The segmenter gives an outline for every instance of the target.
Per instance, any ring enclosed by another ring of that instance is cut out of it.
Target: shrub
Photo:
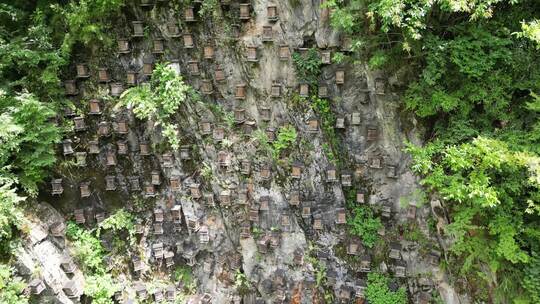
[[[118,209],[115,213],[108,217],[99,224],[96,234],[99,237],[102,229],[106,230],[110,230],[116,234],[122,232],[120,231],[125,230],[128,234],[130,241],[134,241],[135,229],[134,221],[135,217],[130,213],[124,209]]]
[[[405,290],[402,286],[396,291],[391,291],[388,285],[390,280],[382,274],[374,272],[368,274],[368,279],[367,286],[365,291],[366,299],[372,304],[408,304],[407,295]]]
[[[352,215],[347,219],[347,224],[349,228],[349,232],[353,235],[357,236],[361,238],[363,243],[367,247],[372,248],[375,244],[378,238],[378,230],[383,226],[379,218],[374,217],[373,212],[369,207],[361,206],[354,206],[351,211]]]
[[[136,86],[127,90],[122,94],[120,104],[133,108],[133,112],[137,118],[150,120],[154,121],[156,127],[161,125],[163,130],[162,134],[174,150],[178,150],[180,146],[177,127],[173,122],[173,116],[191,93],[191,89],[188,85],[184,83],[183,78],[167,65],[162,63],[157,65],[153,73],[151,81],[149,85]]]
[[[289,125],[285,126],[281,126],[278,132],[276,139],[273,143],[273,149],[272,154],[275,159],[279,158],[281,152],[288,149],[295,143],[297,138],[297,134],[296,129],[292,126]]]
[[[73,222],[68,222],[66,232],[66,237],[70,240],[74,255],[79,264],[82,268],[86,282],[84,290],[84,294],[92,298],[92,303],[105,304],[114,304],[111,298],[118,289],[111,274],[108,274],[104,264],[104,259],[106,252],[101,243],[100,239],[93,234],[92,232],[78,226]],[[110,229],[122,229],[129,226],[128,216],[124,212],[120,211],[101,224],[99,228]]]
[[[292,57],[296,72],[298,77],[301,82],[307,82],[308,84],[316,86],[318,83],[318,79],[320,75],[321,71],[322,62],[319,56],[317,48],[310,48],[307,53],[303,55],[297,52],[293,53]]]
[[[73,250],[73,254],[86,273],[96,273],[100,274],[106,272],[103,263],[103,259],[105,254],[105,250],[102,245],[100,240],[89,231],[80,227],[73,222],[68,222],[66,230],[66,237],[70,240]]]
[[[7,258],[10,252],[10,243],[13,238],[16,231],[20,229],[22,224],[24,221],[24,216],[19,205],[26,198],[18,196],[15,190],[12,186],[12,183],[0,180],[0,253],[2,257]]]
[[[111,299],[119,288],[117,284],[115,284],[113,279],[110,274],[98,274],[96,275],[89,275],[85,276],[85,282],[84,293],[88,296],[92,298],[92,303],[97,304],[114,304],[114,301]]]
[[[47,170],[56,162],[55,146],[60,140],[60,129],[50,121],[56,114],[50,105],[41,102],[34,96],[30,94],[21,94],[13,97],[0,90],[0,107],[2,122],[2,128],[0,128],[0,174],[7,177],[16,178],[24,190],[31,195],[37,195],[37,185],[47,174]]]
[[[19,278],[14,276],[14,270],[8,266],[0,263],[0,303],[13,304],[28,304],[28,297],[23,294],[26,284]]]

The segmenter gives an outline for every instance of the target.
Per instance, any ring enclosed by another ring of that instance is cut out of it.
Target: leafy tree
[[[437,142],[429,144],[425,148],[409,146],[407,151],[413,155],[414,161],[413,170],[424,176],[422,184],[439,194],[448,205],[452,221],[444,230],[455,239],[451,250],[461,261],[461,272],[468,275],[473,275],[490,270],[488,275],[483,277],[490,288],[496,288],[497,281],[493,282],[493,278],[503,278],[517,271],[523,271],[532,263],[530,254],[531,246],[539,242],[540,199],[540,172],[538,168],[540,158],[534,154],[511,151],[505,142],[479,137],[471,142],[453,146],[441,146]],[[505,283],[507,290],[516,295],[522,289],[519,281]]]
[[[2,127],[0,131],[0,174],[7,177],[16,178],[27,192],[32,195],[37,194],[37,184],[43,180],[47,173],[47,169],[53,165],[56,159],[54,147],[60,140],[60,129],[50,122],[55,113],[50,106],[37,100],[34,95],[24,94],[14,97],[0,93],[0,108],[2,119]]]
[[[12,181],[0,179],[0,253],[3,258],[9,257],[10,241],[13,239],[15,232],[21,228],[24,221],[24,217],[19,204],[26,199],[18,195],[14,189]]]
[[[68,31],[63,40],[62,45],[62,49],[68,56],[74,44],[79,42],[85,45],[111,45],[113,41],[109,32],[112,28],[110,21],[112,17],[117,15],[125,4],[125,0],[80,0],[78,1],[70,1],[64,6],[58,4],[52,6],[54,11],[62,17],[63,24]]]
[[[49,22],[49,17],[50,8],[46,6],[35,7],[28,1],[14,1],[9,4],[3,4],[3,15],[9,15],[0,19],[0,87],[4,89],[8,95],[12,96],[26,91],[31,93],[40,100],[49,102],[58,99],[61,95],[60,76],[61,68],[68,63],[58,50],[54,27]]]
[[[521,23],[522,32],[519,32],[515,34],[519,37],[524,37],[529,39],[537,44],[537,48],[540,48],[540,22],[537,18],[529,22],[523,21]]]
[[[531,67],[539,64],[538,41],[538,25],[540,5],[537,1],[488,0],[472,1],[445,0],[431,1],[399,0],[358,0],[346,1],[330,0],[323,5],[333,9],[331,20],[333,26],[343,31],[353,39],[353,59],[367,62],[371,68],[382,68],[391,73],[399,69],[402,78],[407,80],[406,86],[392,88],[404,91],[404,107],[423,121],[427,127],[426,138],[429,142],[423,147],[410,147],[406,150],[414,156],[413,169],[424,177],[423,184],[434,194],[438,194],[448,207],[451,223],[445,230],[455,241],[450,250],[455,261],[450,266],[458,268],[459,274],[465,276],[476,301],[503,302],[516,299],[533,303],[534,280],[523,281],[525,269],[534,269],[531,253],[539,235],[538,155],[540,151],[540,132],[539,111],[540,73]],[[531,287],[524,292],[524,286]]]

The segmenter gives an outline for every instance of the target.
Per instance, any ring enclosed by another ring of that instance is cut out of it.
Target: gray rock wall
[[[390,272],[394,282],[407,288],[412,303],[423,303],[421,299],[439,288],[446,303],[458,303],[458,299],[432,252],[437,250],[437,239],[426,221],[431,215],[429,206],[423,206],[417,178],[408,169],[409,159],[402,149],[405,141],[420,142],[414,120],[400,113],[399,93],[384,71],[371,71],[361,62],[323,65],[319,86],[327,86],[335,117],[345,119],[344,129],[336,129],[336,136],[341,144],[341,158],[346,161],[338,168],[337,181],[328,182],[326,170],[331,164],[323,148],[327,141],[320,127],[314,132],[309,130],[308,119],[317,115],[306,105],[296,105],[290,100],[300,89],[292,59],[279,60],[280,46],[287,45],[291,52],[303,47],[314,47],[334,53],[342,48],[343,35],[330,28],[328,11],[320,8],[320,1],[276,1],[279,20],[269,22],[267,14],[268,1],[251,1],[249,21],[239,19],[239,3],[217,7],[214,17],[198,15],[200,4],[194,3],[196,22],[186,22],[182,5],[159,2],[151,9],[132,4],[125,9],[125,19],[118,20],[117,39],[131,34],[131,21],[140,20],[146,26],[145,37],[130,39],[131,52],[124,54],[112,54],[87,47],[78,58],[90,65],[91,78],[77,80],[78,94],[70,97],[87,124],[86,130],[69,134],[75,152],[90,152],[90,141],[99,140],[99,154],[87,154],[87,166],[59,165],[54,177],[63,179],[64,194],[52,197],[49,189],[43,189],[40,199],[49,203],[68,217],[76,210],[83,210],[88,228],[95,227],[96,221],[120,208],[126,208],[137,214],[144,228],[143,234],[137,236],[137,244],[125,253],[129,259],[142,259],[143,271],[134,271],[131,262],[119,277],[124,289],[117,299],[122,302],[135,297],[135,281],[155,290],[172,282],[168,276],[175,266],[167,268],[163,259],[154,257],[153,244],[162,243],[164,250],[174,252],[174,265],[192,264],[197,289],[188,297],[195,303],[207,295],[216,303],[281,303],[322,303],[325,293],[333,294],[334,302],[362,299],[361,285],[368,274],[359,267],[365,255],[372,271]],[[168,148],[160,134],[160,127],[136,119],[129,109],[115,107],[118,97],[111,97],[111,83],[97,83],[96,68],[107,66],[113,82],[125,82],[127,71],[136,71],[138,84],[150,79],[142,73],[143,63],[167,61],[195,88],[203,92],[203,81],[211,80],[213,93],[203,94],[203,101],[184,103],[176,116],[182,144],[189,148],[190,160]],[[387,213],[384,231],[379,231],[384,242],[371,249],[360,246],[356,254],[347,254],[347,246],[359,240],[348,234],[346,225],[337,223],[339,210],[346,207],[346,194],[352,189],[365,194],[365,202],[379,214]],[[68,279],[58,272],[58,258],[68,253],[70,247],[44,236],[25,245],[20,254],[21,269],[46,269],[40,275],[48,285],[38,303],[53,298],[62,304],[70,301],[59,289]],[[272,159],[251,132],[245,130],[251,126],[264,132],[269,126],[276,129],[287,124],[294,126],[298,133],[297,144],[279,160]],[[169,22],[178,22],[181,32],[193,34],[195,48],[185,49],[182,36],[172,37],[167,27]],[[217,141],[202,131],[201,121],[210,121],[214,132],[220,126],[225,127],[225,140]],[[232,116],[234,109],[245,108],[245,121],[228,125],[216,105]],[[158,171],[162,182],[155,187],[155,196],[146,194],[145,185],[151,184],[152,171]],[[103,112],[99,115],[89,115],[87,102],[91,98],[99,98]],[[154,209],[164,210],[163,234],[156,234]],[[152,54],[152,39],[162,36],[165,44],[164,54]],[[109,122],[114,130],[107,136],[98,136],[99,121]],[[291,176],[292,161],[300,161],[303,166],[299,179]],[[257,62],[247,62],[246,53],[249,46],[257,46]],[[413,241],[407,238],[407,226],[420,230],[423,236]],[[80,182],[90,182],[90,196],[80,197]],[[272,42],[263,42],[263,26],[272,26]],[[115,176],[116,190],[107,192],[105,176]],[[200,75],[193,75],[188,68],[190,60],[198,60]],[[211,59],[203,59],[204,46],[214,46],[215,56]],[[271,97],[271,89],[274,82],[281,83],[281,97]],[[235,87],[245,83],[245,99],[235,98]],[[398,243],[401,247],[396,258],[390,258],[390,243]],[[244,274],[250,289],[237,288],[239,274]],[[118,154],[118,141],[126,141],[129,152],[123,155]],[[141,155],[140,143],[151,143],[151,155]],[[299,206],[290,205],[291,195],[299,190],[301,201]],[[128,121],[129,131],[126,135],[116,130],[122,120]],[[231,159],[225,168],[217,162],[223,151]],[[175,223],[173,206],[181,207],[181,223]],[[352,175],[352,186],[343,185],[341,173]],[[336,84],[337,70],[346,72],[344,84]],[[201,197],[197,198],[190,189],[193,183],[200,184]],[[181,190],[171,188],[171,177],[181,179]],[[251,171],[246,174],[241,171],[243,159],[250,161]],[[214,73],[220,66],[226,78],[218,82]],[[264,165],[270,165],[271,179],[264,179]],[[36,213],[45,224],[51,224],[49,215]],[[325,282],[317,284],[317,274],[324,269]],[[78,288],[84,288],[83,276],[77,271]],[[234,23],[239,25],[240,36],[233,40]],[[115,156],[116,165],[107,164],[109,151]],[[73,162],[74,155],[61,156],[63,163]],[[34,226],[30,236],[42,234],[42,228]],[[129,180],[135,177],[142,188],[137,190]],[[264,118],[264,108],[270,108],[270,120]],[[166,153],[173,153],[173,161],[168,164]],[[269,197],[267,209],[261,200]],[[250,211],[258,213],[258,222],[254,218]],[[320,217],[322,229],[315,227]],[[54,218],[59,221],[61,216],[55,212]],[[230,204],[223,194],[230,194]],[[186,289],[176,284],[178,292]],[[205,242],[207,228],[209,241]]]

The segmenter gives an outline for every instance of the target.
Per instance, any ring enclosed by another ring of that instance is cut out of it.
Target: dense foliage
[[[55,146],[60,140],[60,130],[49,121],[55,114],[50,105],[39,101],[35,96],[28,94],[23,94],[13,97],[0,93],[0,108],[3,126],[0,132],[0,175],[14,181],[18,181],[25,191],[30,194],[35,195],[37,191],[37,184],[43,180],[47,173],[47,169],[55,163]]]
[[[513,277],[512,273],[518,269],[530,269],[535,266],[531,264],[530,251],[538,248],[540,226],[539,219],[540,176],[539,168],[540,158],[531,153],[511,151],[504,142],[496,140],[479,137],[469,142],[458,145],[439,147],[432,144],[424,148],[410,146],[408,150],[413,155],[415,162],[413,169],[425,177],[422,183],[430,189],[436,191],[444,200],[452,203],[449,207],[453,220],[444,230],[454,238],[453,252],[462,258],[460,271],[465,274],[483,271],[494,277],[498,276],[502,282]],[[530,290],[531,296],[538,293],[539,289]]]
[[[95,236],[92,232],[78,226],[74,222],[69,222],[66,231],[66,235],[69,241],[72,242],[72,248],[74,248],[74,252],[72,252],[78,263],[82,268],[85,278],[86,283],[84,293],[88,296],[92,298],[92,303],[107,304],[113,304],[112,297],[118,288],[111,275],[106,269],[104,260],[106,252],[99,238]]]
[[[372,210],[366,206],[356,206],[349,208],[351,211],[351,216],[347,218],[347,223],[349,227],[349,231],[352,235],[360,237],[364,245],[369,248],[373,247],[378,239],[378,230],[383,226],[379,218],[375,217]]]
[[[0,303],[19,304],[24,304],[28,303],[28,297],[23,295],[22,294],[24,289],[27,285],[19,278],[14,276],[13,269],[6,265],[0,264]]]
[[[366,298],[370,303],[375,304],[404,304],[408,303],[406,291],[403,287],[400,288],[396,291],[392,291],[389,287],[389,278],[380,273],[374,272],[368,274],[368,279],[367,286],[365,292]]]
[[[117,15],[125,0],[35,1],[13,0],[0,2],[0,254],[4,264],[0,264],[0,303],[27,303],[26,299],[20,295],[25,285],[17,279],[11,278],[10,257],[13,240],[24,230],[24,217],[22,211],[22,205],[27,198],[37,195],[38,187],[48,175],[50,167],[56,162],[55,149],[62,136],[63,128],[56,123],[58,111],[67,104],[64,97],[60,79],[64,78],[74,49],[84,50],[89,45],[106,48],[111,47],[112,16]],[[107,282],[100,278],[97,282]]]
[[[318,50],[315,48],[309,48],[305,53],[301,53],[297,52],[293,53],[292,57],[296,72],[299,81],[304,82],[310,85],[314,86],[318,85],[318,78],[321,72],[322,61],[319,56]]]
[[[404,89],[404,107],[424,120],[428,129],[425,147],[409,146],[407,150],[415,157],[413,169],[424,177],[423,183],[431,193],[440,197],[448,209],[451,222],[444,230],[454,241],[451,251],[453,259],[450,265],[466,278],[466,289],[477,301],[501,302],[510,300],[525,303],[538,303],[538,283],[532,274],[538,272],[537,256],[540,231],[539,222],[538,159],[540,134],[539,111],[540,72],[533,67],[538,65],[540,3],[536,1],[457,1],[453,0],[423,1],[356,0],[345,2],[333,0],[324,5],[333,9],[331,23],[352,38],[354,54],[342,60],[353,62],[365,59],[370,67],[395,71],[409,80]]]
[[[9,257],[10,243],[14,236],[17,230],[19,230],[24,222],[24,217],[19,205],[25,198],[18,195],[10,182],[8,182],[0,185],[0,254],[3,259]]]

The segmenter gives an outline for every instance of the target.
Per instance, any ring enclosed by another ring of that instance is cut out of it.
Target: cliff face
[[[409,160],[403,150],[405,140],[419,143],[416,122],[400,113],[399,77],[379,71],[371,71],[361,62],[324,64],[316,85],[309,86],[307,95],[327,96],[337,121],[331,138],[324,131],[324,118],[309,106],[310,100],[294,102],[304,89],[297,77],[291,54],[306,48],[317,48],[322,57],[340,51],[347,52],[346,37],[332,30],[328,21],[328,13],[318,1],[255,1],[246,6],[236,3],[215,6],[214,17],[200,17],[201,4],[193,3],[195,21],[189,21],[188,6],[160,2],[147,8],[135,3],[125,9],[125,20],[118,20],[117,38],[130,37],[134,30],[131,21],[143,21],[143,37],[129,38],[129,52],[108,55],[88,47],[73,64],[86,62],[91,77],[76,80],[77,91],[71,97],[76,108],[72,116],[68,110],[63,120],[83,119],[85,127],[69,136],[74,153],[60,149],[61,160],[53,178],[62,178],[63,194],[53,195],[50,188],[43,189],[40,200],[44,202],[35,213],[35,224],[19,256],[21,268],[29,274],[38,267],[47,290],[35,298],[36,303],[78,301],[80,293],[69,299],[61,289],[72,279],[80,292],[84,289],[84,278],[78,269],[68,276],[60,268],[60,260],[69,254],[71,245],[62,237],[46,236],[48,227],[71,218],[90,228],[119,208],[130,210],[140,219],[136,244],[129,247],[115,272],[122,289],[116,297],[120,303],[140,297],[135,291],[144,285],[150,292],[165,291],[171,284],[179,293],[186,290],[168,276],[178,266],[189,265],[196,284],[188,298],[194,301],[211,298],[214,303],[281,303],[323,303],[326,295],[334,295],[331,303],[361,301],[368,271],[389,272],[396,284],[407,288],[411,303],[421,303],[438,290],[446,303],[459,303],[439,266],[439,246],[435,232],[428,224],[435,215],[418,187],[417,178],[408,170]],[[202,101],[185,103],[174,117],[180,131],[181,148],[178,152],[167,148],[158,126],[135,118],[129,109],[118,107],[113,85],[132,81],[140,85],[151,77],[144,66],[166,60],[188,83],[201,92]],[[382,219],[384,226],[378,233],[384,241],[372,248],[363,247],[360,239],[350,235],[346,222],[352,215],[347,196],[354,204],[371,206]],[[283,125],[292,125],[298,133],[297,142],[277,159],[271,157],[260,142],[259,130],[271,137]],[[330,140],[338,143],[335,178],[327,151]],[[111,82],[98,82],[99,67],[107,68]],[[179,25],[178,33],[191,34],[195,46],[186,45],[187,36],[176,34],[172,25]],[[100,114],[90,108],[90,99],[99,100]],[[155,52],[155,44],[164,43],[163,53]],[[278,18],[271,17],[273,4]],[[104,236],[105,248],[112,247]]]

